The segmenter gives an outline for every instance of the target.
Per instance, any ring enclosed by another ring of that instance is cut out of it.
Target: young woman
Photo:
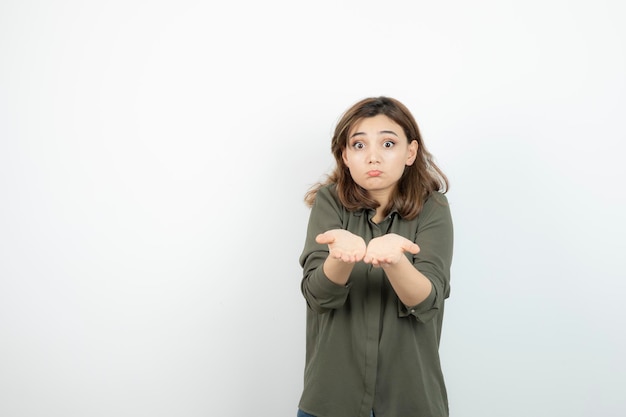
[[[306,356],[303,391],[299,404],[298,417],[448,417],[447,396],[438,353],[445,299],[449,297],[453,239],[453,227],[447,199],[448,180],[425,147],[413,116],[402,103],[388,96],[363,99],[347,110],[336,126],[331,145],[337,166],[324,182],[317,184],[306,193],[305,201],[311,208],[306,240],[300,260],[303,270],[301,289],[307,303]]]

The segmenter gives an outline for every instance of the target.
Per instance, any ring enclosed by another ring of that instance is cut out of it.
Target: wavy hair
[[[383,215],[387,216],[394,208],[403,218],[413,219],[420,213],[427,198],[434,192],[438,191],[444,193],[449,189],[449,183],[447,177],[435,163],[433,157],[424,145],[418,126],[413,116],[406,106],[397,100],[389,97],[382,96],[363,99],[352,106],[342,115],[335,128],[331,143],[331,150],[336,162],[335,168],[324,180],[313,185],[306,193],[304,199],[307,206],[312,207],[318,191],[322,186],[335,183],[338,196],[342,204],[350,211],[356,211],[362,209],[376,209],[380,205],[369,194],[369,192],[357,184],[352,178],[348,168],[343,160],[342,155],[347,145],[349,133],[355,124],[365,118],[381,115],[385,115],[402,127],[409,143],[416,139],[418,146],[416,160],[412,165],[406,166],[403,174],[397,183],[388,204],[384,209]]]

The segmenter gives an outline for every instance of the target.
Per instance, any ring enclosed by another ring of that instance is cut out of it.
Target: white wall
[[[304,302],[299,291],[299,258],[308,212],[301,201],[305,190],[331,168],[330,133],[341,112],[362,97],[385,94],[401,99],[413,110],[428,146],[452,181],[450,194],[456,233],[453,287],[446,314],[442,352],[453,417],[504,416],[625,416],[626,369],[624,240],[626,199],[624,154],[626,101],[626,12],[622,1],[330,1],[306,2],[107,1],[14,1],[0,3],[0,416],[293,416],[300,394],[304,353]]]

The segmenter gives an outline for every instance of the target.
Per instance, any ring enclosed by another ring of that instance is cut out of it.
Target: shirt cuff
[[[408,306],[400,301],[398,303],[398,313],[399,317],[415,316],[418,321],[425,322],[431,319],[439,310],[435,302],[437,297],[437,293],[434,285],[433,285],[429,294],[425,300],[414,306]]]

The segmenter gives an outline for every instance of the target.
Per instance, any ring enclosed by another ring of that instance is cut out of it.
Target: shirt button
[[[415,309],[411,309],[410,311],[411,313],[415,313]]]

